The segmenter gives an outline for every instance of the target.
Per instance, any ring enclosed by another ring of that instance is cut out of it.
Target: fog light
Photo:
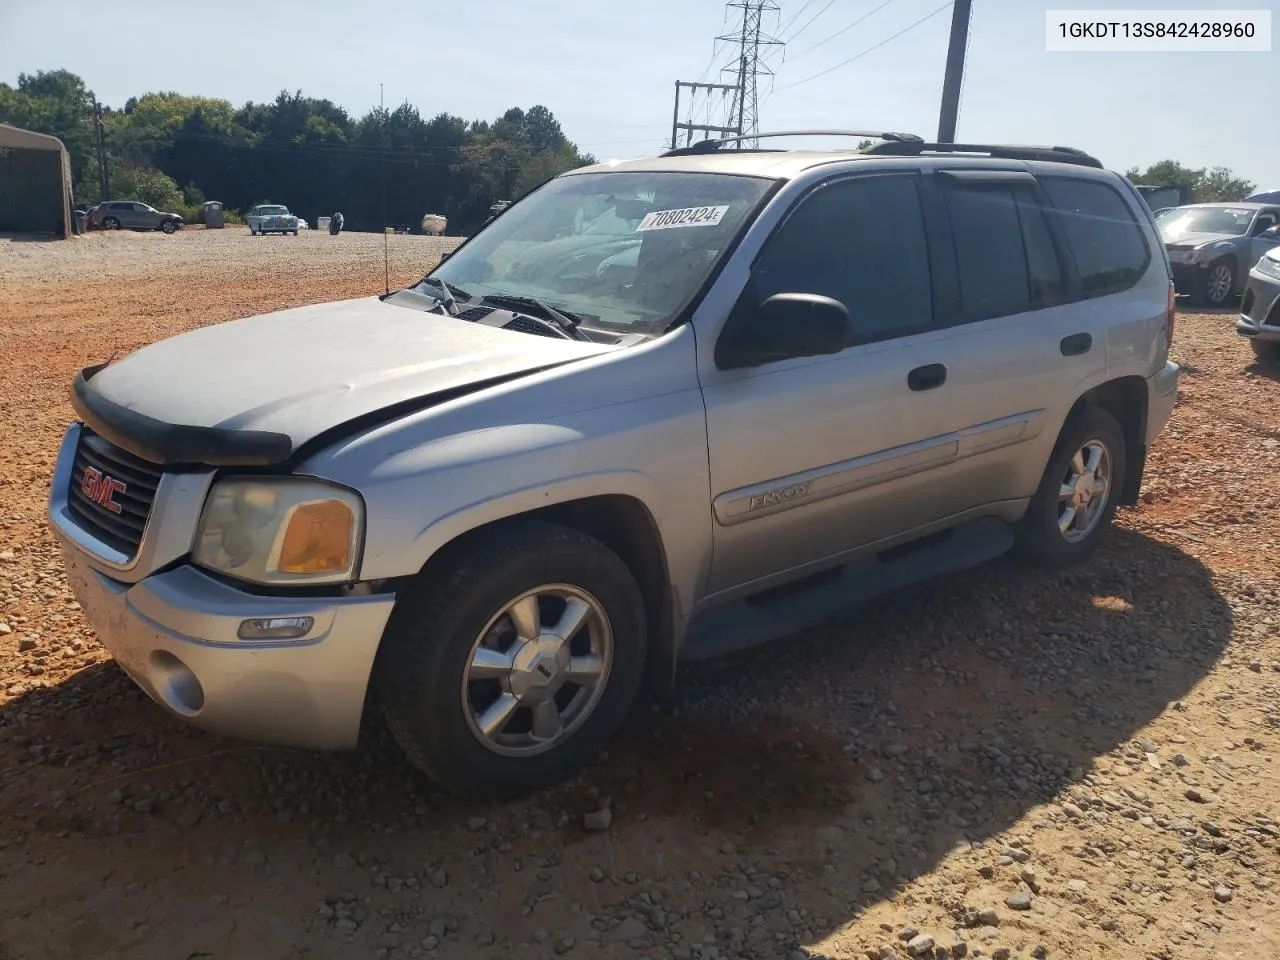
[[[238,629],[238,636],[245,640],[284,640],[300,638],[310,632],[314,625],[314,619],[310,617],[287,617],[283,618],[255,618],[242,621]]]

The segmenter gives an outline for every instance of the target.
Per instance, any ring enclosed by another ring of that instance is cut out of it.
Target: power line
[[[787,90],[827,75],[864,57],[948,9],[952,6],[953,0],[948,0],[943,5],[876,44],[845,60],[827,69],[796,82],[778,89]]]
[[[885,0],[881,4],[859,18],[852,23],[822,40],[804,49],[793,55],[793,59],[798,58],[820,47],[833,40],[859,25],[881,10],[897,1],[895,0]]]
[[[807,29],[839,0],[828,0],[828,2],[809,20],[784,39],[786,43],[790,43]]]
[[[795,13],[788,17],[779,24],[778,29],[779,36],[781,36],[789,26],[811,6],[817,0],[805,0],[805,2],[797,9]]]

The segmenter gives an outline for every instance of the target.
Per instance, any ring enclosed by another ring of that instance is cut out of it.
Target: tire
[[[1237,272],[1235,262],[1229,257],[1223,257],[1209,265],[1206,269],[1196,272],[1192,292],[1193,301],[1198,307],[1219,308],[1225,306],[1234,294]]]
[[[294,229],[296,230],[291,231],[291,232],[294,237],[298,236],[298,230]]]
[[[258,235],[258,231],[251,224],[250,228],[250,232],[251,236],[256,236]]]
[[[176,221],[164,221],[161,225],[161,230],[166,234],[172,234],[176,232],[178,228]]]
[[[1098,407],[1089,407],[1065,426],[1048,464],[1040,485],[1016,531],[1016,549],[1024,558],[1043,568],[1060,569],[1083,562],[1099,547],[1114,516],[1125,480],[1127,461],[1125,438],[1121,426],[1110,413]],[[1105,491],[1099,495],[1096,485],[1080,479],[1078,454],[1082,454],[1086,468],[1099,446],[1103,450],[1097,473],[1109,472]],[[1092,510],[1082,513],[1078,505],[1080,494],[1088,495],[1092,485]],[[1068,485],[1076,485],[1076,491],[1070,499],[1064,495]],[[1099,496],[1106,496],[1099,509],[1097,501]],[[1076,511],[1068,516],[1067,509]]]
[[[103,228],[109,230],[116,230],[120,229],[120,221],[115,217],[106,217],[103,221]]]
[[[1250,340],[1250,346],[1258,361],[1264,363],[1280,363],[1280,342],[1255,340]]]
[[[471,796],[512,797],[549,786],[575,774],[599,755],[626,716],[640,688],[646,660],[647,634],[644,603],[634,577],[620,558],[596,539],[569,528],[533,521],[497,526],[448,551],[434,570],[423,572],[403,588],[380,649],[375,680],[389,730],[411,762],[450,791]],[[538,622],[553,625],[570,610],[570,600],[585,614],[569,632],[572,648],[541,627],[542,648],[537,648],[507,609],[523,609],[522,623],[532,624],[531,610],[539,612]],[[489,737],[481,731],[479,719],[486,711],[505,718]],[[580,683],[564,673],[572,657],[595,682]],[[473,656],[483,647],[485,664],[473,665]],[[593,654],[599,673],[587,671]],[[560,720],[547,725],[552,709]],[[544,723],[540,737],[534,723]]]

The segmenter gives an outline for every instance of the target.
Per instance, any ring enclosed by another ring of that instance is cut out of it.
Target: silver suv
[[[160,230],[167,234],[172,234],[184,226],[184,219],[177,213],[159,211],[147,204],[135,201],[109,201],[101,204],[94,208],[91,214],[92,224],[95,228],[111,230],[115,229]]]
[[[678,662],[781,636],[881,590],[984,562],[1011,548],[1049,567],[1080,563],[1096,549],[1118,505],[1136,502],[1148,449],[1173,410],[1179,369],[1167,360],[1174,319],[1170,269],[1149,210],[1127,181],[1075,149],[932,145],[909,135],[877,134],[883,141],[863,151],[734,150],[714,140],[655,158],[575,169],[520,199],[415,286],[380,297],[298,308],[196,330],[83,371],[72,386],[77,415],[57,458],[49,514],[85,616],[120,664],[161,707],[217,733],[317,748],[353,748],[364,717],[383,716],[413,763],[457,791],[504,794],[543,786],[574,773],[604,748],[646,679],[668,686]]]

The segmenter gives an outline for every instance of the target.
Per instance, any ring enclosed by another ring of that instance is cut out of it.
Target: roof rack
[[[1102,163],[1096,158],[1076,148],[1065,146],[1041,146],[939,143],[912,140],[908,141],[888,141],[872,145],[864,150],[863,154],[902,156],[916,156],[933,153],[962,153],[982,155],[1003,159],[1046,161],[1102,168]]]
[[[908,133],[843,130],[792,130],[790,131],[767,132],[703,140],[689,146],[676,148],[662,153],[661,157],[670,157],[705,154],[716,152],[728,144],[752,140],[804,136],[853,137],[861,139],[879,139],[891,142],[923,142],[920,136]]]

